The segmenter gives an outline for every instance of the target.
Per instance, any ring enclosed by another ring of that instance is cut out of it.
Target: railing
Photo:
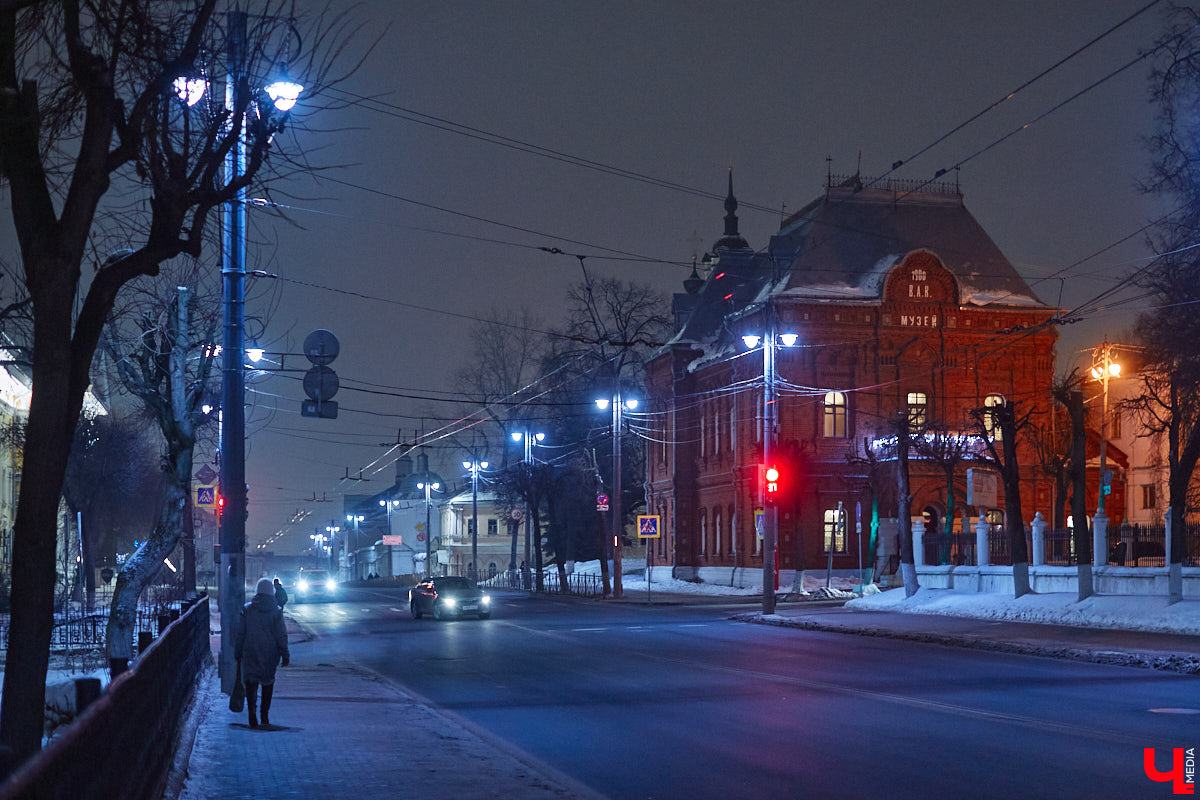
[[[141,654],[130,669],[122,674],[59,736],[26,763],[0,788],[0,800],[23,798],[72,798],[76,800],[106,800],[119,797],[128,800],[156,800],[162,796],[178,736],[180,721],[192,697],[201,667],[211,656],[209,640],[209,605],[207,596],[201,595]]]
[[[1044,533],[1044,546],[1043,561],[1046,565],[1055,566],[1076,566],[1078,562],[1073,536],[1073,528],[1055,529],[1047,528]],[[1091,537],[1089,532],[1084,532],[1086,536]],[[1090,548],[1090,537],[1087,543]]]
[[[51,636],[51,648],[56,649],[80,647],[104,647],[109,608],[104,607],[100,610],[82,614],[75,612],[57,612],[54,617],[54,625]],[[161,635],[162,631],[174,618],[179,616],[182,607],[186,602],[177,587],[153,587],[148,587],[138,605],[135,622],[135,632],[149,632],[156,636]],[[0,652],[7,651],[10,614],[0,614]]]
[[[1165,536],[1165,525],[1140,526],[1127,523],[1107,529],[1107,563],[1122,566],[1162,567],[1166,565]],[[1187,538],[1187,533],[1185,529],[1185,543]]]
[[[573,573],[566,576],[566,585],[560,584],[558,569],[552,565],[542,570],[542,586],[545,593],[563,593],[586,597],[598,597],[603,595],[602,576],[588,573]],[[528,569],[507,570],[479,583],[482,587],[494,589],[507,589],[519,591],[537,591],[536,573]]]

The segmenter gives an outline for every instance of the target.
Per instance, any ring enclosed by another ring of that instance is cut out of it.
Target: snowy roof
[[[860,180],[856,179],[828,188],[826,193],[784,221],[764,252],[755,252],[750,246],[717,248],[704,259],[710,274],[689,304],[693,309],[672,343],[708,344],[717,338],[724,321],[772,297],[813,302],[850,303],[879,302],[889,272],[913,252],[926,252],[937,258],[955,278],[962,305],[1051,309],[1041,301],[968,210],[957,190],[930,189],[903,194],[889,189],[863,188]]]

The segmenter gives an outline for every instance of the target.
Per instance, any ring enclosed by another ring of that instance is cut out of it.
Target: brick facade
[[[934,427],[952,433],[980,436],[970,411],[997,402],[1016,402],[1018,413],[1049,410],[1055,359],[1054,309],[1041,303],[965,209],[956,188],[897,197],[896,191],[864,189],[859,185],[830,186],[825,195],[784,223],[765,253],[755,252],[738,234],[731,184],[725,234],[704,258],[704,284],[676,297],[677,336],[650,363],[646,382],[652,423],[657,429],[647,460],[647,503],[650,513],[662,513],[664,533],[654,557],[657,563],[675,563],[683,578],[707,567],[761,567],[761,547],[754,532],[762,456],[763,349],[747,349],[739,337],[766,331],[770,314],[777,332],[798,334],[794,347],[775,346],[777,430],[772,459],[785,474],[778,516],[780,569],[823,569],[827,563],[826,537],[834,541],[833,567],[857,568],[856,505],[869,517],[875,491],[881,518],[897,516],[895,458],[885,453],[873,476],[862,455],[888,434],[899,413],[922,413]],[[912,515],[926,514],[940,530],[946,511],[946,476],[935,464],[914,454],[910,460]],[[1052,482],[1038,471],[1032,446],[1019,439],[1023,504],[1028,516],[1051,505]],[[954,473],[956,530],[961,528],[966,496],[966,466]],[[846,510],[846,537],[828,526],[840,502]],[[1003,510],[1002,495],[995,509],[968,509],[973,513]],[[870,520],[863,519],[864,549]]]

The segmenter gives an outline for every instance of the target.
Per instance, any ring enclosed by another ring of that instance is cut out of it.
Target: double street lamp
[[[426,577],[432,577],[431,556],[432,556],[431,501],[431,492],[440,490],[440,483],[427,480],[422,482],[417,482],[417,488],[423,490],[424,492],[427,511],[424,535],[425,539],[425,557]]]
[[[222,282],[223,288],[222,417],[220,448],[220,487],[227,504],[223,517],[221,534],[220,607],[222,637],[219,663],[223,691],[231,691],[235,680],[234,635],[245,596],[245,530],[246,512],[244,391],[245,387],[245,312],[246,188],[240,184],[247,165],[246,126],[241,122],[242,129],[237,132],[225,158],[225,183],[239,187],[224,209]],[[247,14],[241,11],[229,11],[227,24],[225,105],[234,120],[243,120],[253,105],[263,115],[273,109],[258,106],[254,101],[237,97],[241,86],[247,82]],[[268,126],[267,136],[279,129],[304,87],[282,75],[262,88],[281,120]],[[209,87],[203,77],[179,76],[172,87],[188,107],[198,102]]]
[[[747,349],[752,350],[761,344],[763,351],[763,378],[762,437],[763,469],[772,468],[772,452],[775,438],[778,434],[778,422],[776,414],[776,389],[775,346],[793,347],[796,343],[799,335],[792,333],[776,334],[773,310],[768,306],[766,310],[767,328],[765,335],[748,334],[741,337]],[[768,497],[766,481],[759,479],[759,498],[763,511],[762,579],[763,583],[762,614],[773,614],[775,610],[775,594],[778,571],[776,562],[777,558],[778,523],[777,510]]]
[[[543,442],[547,435],[542,432],[532,432],[528,430],[523,431],[515,431],[510,434],[513,441],[524,444],[524,452],[523,461],[527,465],[527,469],[531,469],[533,462],[532,449],[535,444]],[[532,519],[529,504],[527,501],[524,511],[524,520],[526,532],[524,550],[524,563],[528,569],[532,561],[531,528]],[[514,538],[512,555],[510,559],[510,571],[516,568],[515,559],[516,547]]]
[[[359,524],[366,519],[364,515],[347,514],[346,517],[347,522],[353,524],[354,534],[354,550],[353,554],[354,558],[352,579],[358,579],[358,561],[359,539]]]
[[[619,383],[614,386],[614,393],[611,399],[607,398],[596,399],[595,403],[600,410],[612,409],[612,425],[613,447],[612,456],[613,472],[610,519],[613,553],[613,596],[620,599],[623,595],[621,558],[622,554],[622,512],[621,501],[622,487],[621,464],[621,424],[623,409],[630,411],[636,409],[639,401],[635,398],[622,398]]]
[[[469,580],[476,580],[477,571],[478,521],[477,508],[478,486],[479,474],[481,470],[486,470],[490,464],[486,461],[463,461],[462,466],[471,473],[472,489],[471,558],[467,576]]]

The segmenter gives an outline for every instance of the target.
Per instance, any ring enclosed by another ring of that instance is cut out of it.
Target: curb
[[[933,633],[912,633],[872,627],[841,626],[798,619],[766,619],[760,614],[740,614],[732,616],[731,620],[759,624],[835,633],[894,639],[1021,655],[1030,655],[1105,664],[1154,669],[1192,675],[1200,674],[1200,657],[1188,655],[1155,653],[1142,651],[1127,652],[1061,645],[1051,646],[1011,641],[986,639]]]

